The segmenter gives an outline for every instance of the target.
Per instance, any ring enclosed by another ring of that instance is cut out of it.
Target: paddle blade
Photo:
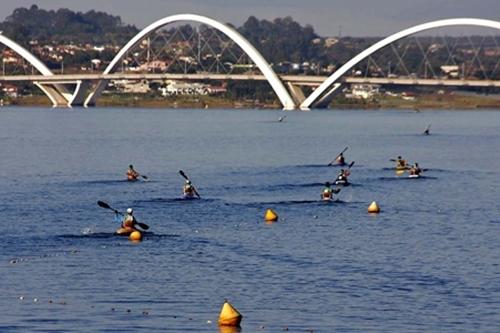
[[[179,174],[184,178],[187,180],[189,180],[189,179],[185,173],[181,170],[179,170]]]
[[[139,222],[136,222],[136,224],[140,226],[143,230],[148,230],[149,228],[149,226],[147,224]]]
[[[353,161],[349,164],[348,168],[350,169],[355,163],[355,161]]]
[[[337,155],[339,156],[345,152],[348,148],[348,146],[347,146],[341,151],[342,152]]]
[[[101,201],[97,201],[97,203],[100,207],[108,209],[113,209],[105,202]]]

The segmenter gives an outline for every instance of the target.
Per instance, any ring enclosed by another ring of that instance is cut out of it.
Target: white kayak
[[[335,183],[335,185],[344,186],[348,186],[349,184],[350,183],[346,180],[336,180]]]

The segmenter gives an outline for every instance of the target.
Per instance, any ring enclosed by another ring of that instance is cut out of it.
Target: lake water
[[[0,247],[0,332],[219,332],[216,321],[225,297],[244,315],[241,332],[498,332],[500,325],[500,111],[335,111],[289,112],[284,122],[277,121],[284,111],[234,110],[168,110],[122,109],[59,110],[35,108],[0,108],[0,206],[2,229]],[[118,226],[113,213],[97,206],[97,200],[104,200],[121,211],[133,206],[137,218],[152,227],[142,243],[136,244],[112,235]],[[353,185],[342,189],[336,202],[325,203],[318,201],[324,182],[333,180],[339,169],[325,165],[347,145],[346,160],[355,161],[350,179]],[[391,168],[397,154],[427,169],[420,180],[397,176]],[[184,179],[177,173],[181,168],[192,180],[203,199],[196,201],[178,201]],[[149,178],[148,182],[129,183],[123,180],[129,163]],[[267,208],[274,208],[281,221],[267,225],[262,218]],[[383,211],[375,216],[367,214],[367,206],[375,199]],[[430,136],[421,135],[427,124],[432,124]]]

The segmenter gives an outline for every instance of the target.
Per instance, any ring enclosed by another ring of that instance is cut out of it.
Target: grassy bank
[[[427,95],[419,95],[413,100],[406,100],[397,97],[383,96],[369,101],[357,100],[350,100],[343,98],[338,98],[333,101],[330,108],[335,109],[450,109],[500,109],[500,95],[452,94],[439,95],[435,94]],[[277,101],[265,103],[251,100],[232,100],[224,97],[204,96],[181,96],[164,98],[141,95],[102,95],[97,102],[100,107],[134,107],[157,108],[221,108],[225,109],[240,108],[262,108],[281,109],[281,104]],[[51,107],[50,101],[46,96],[38,95],[19,97],[15,99],[4,99],[4,105],[39,106]]]

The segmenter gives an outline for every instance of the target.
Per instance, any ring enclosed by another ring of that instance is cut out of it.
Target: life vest
[[[421,171],[421,169],[419,168],[412,167],[409,172],[411,176],[412,175],[420,175]]]
[[[183,188],[184,195],[185,194],[193,194],[194,191],[193,186],[189,185],[185,185]]]
[[[127,179],[130,180],[137,180],[139,174],[134,170],[130,169],[127,172]]]
[[[125,228],[134,228],[135,226],[136,221],[133,215],[127,214],[126,214],[122,222],[122,227]]]

